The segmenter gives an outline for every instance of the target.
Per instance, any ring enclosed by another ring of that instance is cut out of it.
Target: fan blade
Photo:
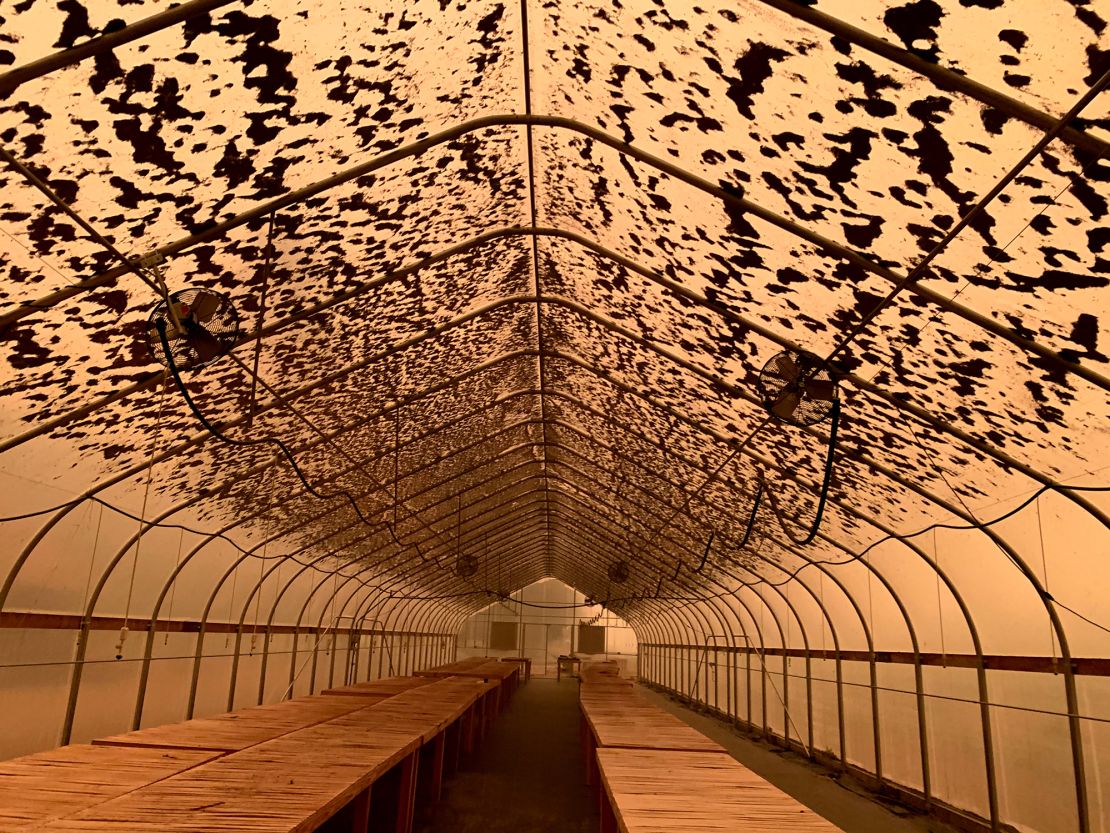
[[[823,401],[833,401],[836,389],[836,383],[831,380],[812,379],[805,385],[805,393],[808,398],[812,400]]]
[[[174,328],[172,322],[167,320],[166,323],[165,335],[167,342],[172,343],[181,338],[181,334]],[[149,331],[149,335],[153,343],[159,343],[160,337],[159,329],[155,328]]]
[[[197,353],[197,364],[207,363],[225,352],[223,343],[206,329],[195,324],[190,327],[186,337],[189,346]]]
[[[777,417],[781,419],[787,420],[791,419],[801,402],[801,395],[793,391],[788,391],[781,396],[771,407],[771,412]]]
[[[191,315],[194,321],[202,324],[208,321],[218,312],[222,305],[223,299],[218,294],[207,292],[199,292],[191,305]]]
[[[786,354],[782,354],[776,363],[776,367],[777,375],[789,382],[795,381],[800,373],[800,368],[790,355]]]

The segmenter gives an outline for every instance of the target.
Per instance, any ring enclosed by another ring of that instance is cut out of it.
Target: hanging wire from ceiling
[[[967,528],[982,529],[1000,522],[1012,516],[1032,503],[1036,503],[1038,530],[1040,535],[1042,561],[1044,557],[1043,532],[1040,528],[1040,508],[1039,497],[1047,491],[1051,490],[1051,486],[1044,486],[1014,509],[991,521],[984,523],[978,522],[975,515],[962,496],[951,483],[929,448],[922,443],[912,424],[906,423],[914,440],[924,453],[930,464],[962,506],[965,512],[975,523]],[[1110,628],[1103,625],[1087,617],[1054,597],[1048,590],[1047,581],[1043,589],[1033,586],[1035,591],[1045,600],[1069,612],[1097,628],[1110,634]],[[994,539],[990,540],[1000,552],[1024,575],[1026,571],[1021,564]],[[1108,491],[1103,487],[1068,487],[1076,491]],[[1053,650],[1055,653],[1055,633],[1051,628]],[[934,529],[947,528],[938,524]]]
[[[158,282],[149,275],[141,263],[126,256],[109,240],[102,235],[89,223],[75,211],[43,180],[32,170],[4,147],[0,145],[0,157],[29,183],[39,191],[87,234],[95,242],[101,246],[124,265],[130,271],[157,293],[162,294]]]
[[[971,209],[964,214],[888,294],[865,313],[839,341],[828,355],[811,366],[803,368],[794,388],[804,387],[808,381],[827,369],[836,374],[833,362],[901,292],[924,276],[928,267],[967,226],[985,211],[986,207],[999,196],[1002,192],[1110,83],[1109,68],[1034,145]],[[833,422],[816,518],[808,534],[799,539],[793,535],[778,505],[773,490],[766,489],[772,509],[785,534],[796,545],[803,546],[812,543],[820,527],[830,482],[839,414],[839,399],[834,399]],[[744,441],[740,448],[709,476],[695,494],[715,479],[723,468],[769,424],[770,420],[764,420]],[[766,403],[771,414],[775,415],[792,390],[787,387],[770,403]],[[759,506],[757,498],[741,548],[747,543]],[[677,578],[683,562],[679,558],[673,580]],[[763,495],[763,479],[761,474],[759,497]],[[689,504],[688,500],[679,513]]]
[[[180,530],[174,571],[171,575],[176,576],[180,570],[184,539],[184,530]],[[166,618],[172,620],[176,592],[177,582],[175,581],[171,584],[168,608]],[[169,637],[169,633],[167,630],[164,644],[168,645]]]
[[[125,255],[62,200],[51,187],[5,148],[0,145],[0,157],[27,181],[42,193],[95,241],[158,294],[163,300],[176,337],[183,332],[177,306],[170,295],[160,266],[163,260],[161,256],[150,256],[134,261]],[[398,547],[405,548],[392,525],[385,521],[375,524],[367,519],[349,492],[342,490],[332,494],[321,493],[312,486],[299,467],[289,448],[277,437],[252,440],[235,440],[223,434],[208,421],[192,399],[181,379],[170,349],[164,320],[159,317],[154,322],[167,365],[190,409],[209,433],[225,443],[242,447],[269,444],[277,445],[306,490],[323,501],[345,496],[360,520],[369,527],[385,526]],[[271,211],[268,233],[267,256],[271,259],[273,254],[272,238],[274,215]],[[267,263],[265,275],[267,285],[272,263]],[[422,550],[415,548],[422,561],[426,560]],[[261,379],[257,374],[252,374],[252,379]]]
[[[87,606],[89,595],[92,585],[92,580],[103,520],[104,507],[102,505],[98,507],[99,512],[94,534],[93,544],[90,559],[85,589],[83,595],[81,609],[84,610]],[[90,503],[90,521],[93,504]]]
[[[152,484],[154,462],[162,432],[168,378],[164,374],[162,382],[156,421],[156,430],[147,465],[147,475],[139,517],[139,524],[134,546],[134,555],[132,561],[126,599],[123,623],[115,649],[115,660],[121,660],[129,630],[129,620],[137,571],[143,539],[150,527],[145,520],[150,490]]]
[[[273,235],[276,212],[271,212],[269,216],[266,241],[266,252],[263,270],[263,280],[259,298],[259,308],[255,333],[255,344],[246,429],[250,430],[253,426],[256,403],[256,397],[262,342],[262,333],[267,309],[269,285],[273,269],[274,255]]]
[[[1110,79],[1110,71],[1102,77],[1096,85],[1092,85],[1091,89],[1087,90],[1087,95],[1076,104],[1071,111],[1059,120],[1057,124],[1041,141],[1036,147],[1027,154],[1027,159],[1031,159],[1053,139],[1058,132],[1071,121],[1086,104],[1097,93],[1096,86],[1100,89],[1105,86],[1107,80]],[[94,229],[84,223],[60,201],[55,200],[61,209],[71,215],[75,221],[84,228],[92,236],[104,245],[138,275],[145,280],[142,269],[136,267],[123,255],[111,247],[110,243],[96,233]],[[989,195],[983,198],[980,202],[969,214],[981,209],[988,202],[1002,190],[1008,182],[999,182]],[[48,187],[34,176],[29,170],[25,169],[29,179],[35,185],[37,180],[37,187],[53,199],[53,195],[50,192]],[[889,303],[889,299],[896,293],[916,279],[911,271],[911,275],[908,276],[903,283],[899,285],[884,304]],[[826,360],[826,362],[830,361],[837,352],[843,349],[846,345],[858,332],[851,332],[849,336]],[[19,166],[19,163],[4,150],[4,155],[9,161],[9,163],[14,163],[14,165]],[[857,328],[860,332],[866,326],[870,319],[866,319],[858,323]],[[294,467],[303,484],[312,491],[307,482],[301,474],[294,464]],[[873,319],[881,309],[882,304],[871,311],[870,316]],[[352,505],[361,519],[366,522],[358,508],[352,501]],[[970,215],[965,215],[961,222],[965,226],[970,220]],[[950,232],[949,238],[954,238],[956,233],[959,231],[959,226]],[[927,261],[914,268],[920,271],[927,263]],[[772,493],[770,496],[773,510],[775,507],[775,501]],[[783,519],[780,513],[776,510],[776,514],[781,524]],[[946,244],[947,240],[942,240],[937,249],[941,248]],[[390,531],[396,541],[396,534],[391,527]],[[178,379],[179,386],[184,391],[184,386],[180,384],[180,380]],[[1011,179],[1016,176],[1016,172],[1012,172]],[[350,495],[346,493],[342,493],[347,495],[348,499],[351,500]],[[288,450],[283,448],[283,453]],[[273,219],[271,214],[271,224]],[[819,506],[823,507],[823,502]],[[744,538],[746,542],[747,534]],[[703,558],[703,567],[705,559]],[[185,397],[188,398],[187,392]],[[831,456],[831,448],[830,450],[830,458]],[[934,254],[931,251],[930,255]],[[291,464],[294,461],[290,460]],[[387,528],[390,525],[386,524]],[[316,496],[319,497],[318,493]],[[708,554],[708,545],[707,552]]]
[[[986,209],[1021,172],[1055,140],[1110,83],[1110,69],[1107,69],[1084,93],[1065,114],[1060,117],[1052,128],[1043,134],[1030,150],[968,211],[956,222],[934,246],[888,294],[861,318],[823,361],[824,366],[828,367],[835,357],[849,346],[863,331],[901,292],[924,276],[927,268],[967,226],[981,215]]]
[[[334,492],[322,492],[312,485],[301,469],[294,455],[284,441],[277,437],[271,436],[253,439],[239,439],[230,437],[224,434],[212,424],[196,404],[181,377],[168,342],[165,325],[160,319],[156,325],[168,368],[189,409],[209,434],[226,444],[238,447],[257,447],[265,445],[276,446],[285,458],[307,492],[321,500],[329,501],[342,497],[346,499],[360,520],[366,525],[372,528],[387,526],[384,521],[374,522],[366,517],[349,491],[338,489]]]
[[[831,404],[831,424],[819,497],[814,519],[805,535],[797,538],[792,531],[783,513],[773,490],[761,473],[758,477],[753,502],[741,541],[737,549],[746,547],[756,524],[759,509],[764,495],[768,498],[772,510],[784,534],[796,545],[803,546],[811,544],[818,534],[825,510],[832,479],[840,416],[840,399],[832,399]],[[711,531],[701,560],[697,568],[692,568],[690,572],[700,574],[706,564],[715,533]],[[679,557],[671,582],[678,580],[683,563]],[[655,592],[657,598],[662,583]]]

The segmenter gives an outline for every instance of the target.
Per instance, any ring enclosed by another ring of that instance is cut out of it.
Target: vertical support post
[[[398,791],[397,823],[395,833],[412,833],[418,774],[418,760],[419,750],[416,750],[407,757],[402,765],[400,785]]]
[[[614,811],[608,795],[605,789],[602,787],[598,789],[599,797],[600,827],[600,833],[618,833],[618,827]]]
[[[348,811],[350,815],[350,833],[368,833],[371,803],[371,789],[367,788],[361,792],[353,799],[348,807]]]

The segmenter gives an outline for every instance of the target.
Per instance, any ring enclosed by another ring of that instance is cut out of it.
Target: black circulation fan
[[[837,382],[828,368],[822,366],[822,360],[813,353],[784,351],[772,357],[760,371],[757,384],[764,405],[772,416],[782,422],[801,427],[813,426],[827,419],[833,411],[837,396]]]
[[[626,582],[630,577],[630,568],[627,562],[623,560],[618,560],[611,564],[608,569],[608,577],[610,581],[615,584],[620,584]]]
[[[465,579],[472,577],[478,572],[479,564],[477,557],[470,555],[459,555],[456,561],[455,571],[458,576]]]
[[[207,289],[189,288],[172,293],[170,297],[182,329],[177,330],[166,301],[162,301],[153,308],[148,319],[148,338],[152,354],[166,363],[159,331],[159,321],[164,331],[173,360],[178,370],[190,370],[206,366],[230,350],[240,338],[239,316],[227,296]]]

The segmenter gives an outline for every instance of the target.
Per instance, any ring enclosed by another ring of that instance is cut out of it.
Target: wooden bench
[[[602,748],[597,750],[598,766],[603,787],[601,793],[601,833],[721,833],[726,830],[747,833],[844,833],[840,829],[789,796],[727,755],[642,749]]]
[[[233,751],[179,749],[131,744],[72,747],[4,764],[0,772],[0,798],[14,792],[13,801],[0,801],[0,831],[31,829],[52,833],[84,831],[246,833],[409,833],[418,794],[430,801],[438,799],[446,763],[456,767],[465,727],[474,727],[484,699],[499,684],[470,678],[435,679],[385,699],[336,695],[302,698],[262,709],[291,712],[303,701],[317,709],[324,702],[343,709],[340,715]],[[188,742],[183,733],[189,725],[201,735],[212,731],[202,720],[173,725],[173,742]],[[36,795],[33,801],[21,795],[29,790]]]
[[[519,665],[511,664],[503,664],[496,660],[485,659],[483,662],[470,665],[464,669],[442,667],[414,672],[416,676],[440,678],[455,677],[467,677],[496,681],[500,684],[496,694],[496,704],[499,711],[505,708],[516,689],[520,671]]]
[[[421,740],[411,732],[392,732],[372,717],[374,708],[366,708],[337,719],[294,732],[236,753],[221,756],[203,765],[42,827],[41,831],[97,831],[185,833],[239,831],[284,833],[315,830],[341,812],[350,818],[349,830],[367,833],[371,809],[375,805],[375,815],[393,822],[393,833],[408,831],[415,786],[416,751]],[[376,800],[370,791],[375,782],[390,783],[387,774],[398,768],[397,786]]]
[[[374,711],[390,727],[419,733],[421,740],[418,758],[420,797],[425,802],[439,801],[444,777],[457,771],[462,754],[472,752],[478,738],[484,736],[490,711],[486,705],[488,696],[495,691],[498,683],[470,678],[452,677],[434,681],[431,685],[411,691],[375,706]]]
[[[154,748],[96,746],[81,743],[0,763],[0,830],[10,833],[40,829],[45,824],[104,803],[125,794],[194,768],[219,756],[218,752],[191,750],[170,750]]]
[[[532,660],[528,657],[502,657],[499,662],[508,663],[516,663],[523,667],[523,671],[522,676],[525,683],[530,682]]]
[[[580,699],[582,719],[582,738],[588,784],[596,784],[596,750],[600,747],[612,747],[727,754],[723,747],[671,714],[650,703],[633,689],[624,689],[591,693],[583,689],[584,696]]]
[[[562,655],[557,658],[557,681],[560,681],[564,671],[569,676],[575,676],[580,671],[581,665],[581,659],[577,657]]]
[[[611,661],[595,661],[585,662],[581,665],[579,676],[581,682],[586,683],[610,679],[608,680],[620,679],[620,667],[618,663],[610,660]]]
[[[432,682],[434,678],[413,676],[411,677],[398,677],[367,681],[346,686],[328,689],[322,692],[323,695],[359,695],[370,696],[387,695],[392,696],[414,688],[420,687]]]
[[[416,676],[448,676],[472,669],[476,667],[490,662],[492,658],[483,656],[481,657],[470,657],[415,672]]]
[[[93,740],[93,745],[128,746],[141,746],[174,749],[199,749],[227,753],[239,751],[300,729],[331,720],[392,696],[378,693],[372,700],[320,695],[299,698],[263,706],[250,707],[220,715],[153,727]]]

